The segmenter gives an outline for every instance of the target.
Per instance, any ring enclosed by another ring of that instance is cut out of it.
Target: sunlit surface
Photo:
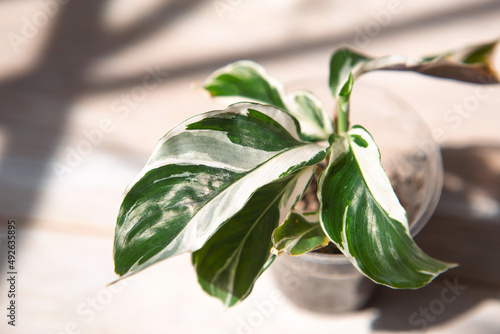
[[[417,243],[432,256],[461,265],[422,290],[404,291],[379,288],[365,310],[342,315],[322,316],[301,310],[284,299],[271,298],[278,290],[268,272],[260,278],[250,298],[228,311],[216,300],[204,294],[198,284],[187,254],[168,260],[116,285],[106,287],[114,280],[112,250],[115,219],[125,187],[141,169],[158,141],[168,130],[194,114],[225,107],[192,89],[192,82],[202,82],[211,71],[231,61],[250,58],[263,64],[273,76],[285,82],[326,74],[330,55],[334,48],[348,45],[375,55],[398,53],[419,56],[498,38],[499,1],[369,1],[364,6],[346,1],[151,1],[48,1],[4,1],[0,3],[0,66],[0,255],[2,266],[0,276],[1,333],[168,333],[172,334],[301,333],[409,333],[421,330],[427,333],[498,333],[500,329],[500,307],[498,253],[499,218],[500,86],[481,87],[404,73],[373,73],[362,79],[392,91],[411,104],[430,128],[436,141],[442,146],[447,181],[436,214],[417,237]],[[7,308],[12,298],[8,297],[7,221],[16,220],[17,248],[16,327],[8,325]]]

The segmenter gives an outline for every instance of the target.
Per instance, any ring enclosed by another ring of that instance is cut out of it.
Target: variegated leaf
[[[371,57],[347,48],[341,48],[332,55],[330,66],[330,86],[333,97],[338,98],[342,87],[348,82],[350,72],[355,79],[364,73],[375,70],[411,71],[427,75],[472,83],[487,84],[500,83],[500,70],[494,67],[494,56],[499,57],[498,45],[500,40],[495,41],[471,47],[464,48],[432,56],[415,59],[400,55],[393,55],[378,57]]]
[[[367,62],[374,58],[369,57],[348,48],[341,48],[334,52],[330,60],[330,65],[329,84],[332,95],[336,99],[340,97],[341,92],[352,76],[356,78],[359,74],[361,67]]]
[[[161,139],[146,166],[126,192],[117,220],[114,248],[115,272],[121,276],[135,273],[161,260],[175,255],[200,249],[215,232],[245,206],[251,196],[261,187],[323,160],[326,154],[325,148],[313,143],[303,142],[299,137],[297,121],[282,110],[254,103],[241,103],[233,105],[222,111],[214,111],[193,117],[172,130]]]
[[[325,111],[322,102],[312,93],[305,90],[300,90],[289,93],[285,99],[286,103],[286,110],[299,121],[301,129],[302,137],[304,140],[313,141],[318,141],[327,140],[332,133],[334,133],[332,120]]]
[[[284,223],[275,230],[272,237],[274,246],[272,250],[273,254],[280,255],[284,253],[294,256],[298,256],[308,252],[325,246],[329,243],[329,239],[325,234],[319,222],[319,217],[317,212],[304,214],[296,211],[292,211],[287,218]]]
[[[245,60],[232,63],[221,68],[214,72],[208,77],[203,86],[213,97],[231,97],[244,98],[253,102],[258,102],[271,105],[286,111],[284,87],[282,83],[267,74],[264,68],[260,65],[252,61]]]
[[[299,121],[301,130],[301,138],[310,141],[320,141],[327,140],[329,136],[333,133],[333,125],[331,119],[324,109],[320,101],[311,93],[307,91],[298,91],[287,94],[282,83],[276,79],[268,75],[263,67],[256,63],[251,61],[239,61],[228,65],[216,71],[208,78],[204,84],[204,88],[214,97],[228,97],[237,98],[238,101],[245,100],[254,101],[272,105],[288,112]]]
[[[424,74],[439,77],[452,79],[466,82],[482,84],[495,84],[500,83],[500,69],[494,67],[494,57],[500,58],[498,47],[499,41],[496,41],[471,47],[463,48],[423,59],[416,64],[409,64],[407,69],[413,71]]]
[[[218,298],[228,307],[232,306],[246,297],[250,292],[256,280],[274,258],[270,253],[272,232],[285,218],[292,208],[302,196],[314,173],[314,167],[306,167],[300,171],[263,187],[256,192],[242,210],[234,216],[217,231],[201,249],[193,253],[192,259],[197,273],[199,283],[206,292],[213,296]]]
[[[418,288],[424,286],[441,273],[454,266],[434,259],[425,254],[411,238],[406,213],[396,197],[389,180],[380,163],[379,151],[370,134],[362,127],[356,126],[351,129],[346,137],[339,137],[332,145],[330,163],[320,176],[318,195],[320,202],[320,221],[326,234],[356,267],[368,277],[377,283],[396,288]]]

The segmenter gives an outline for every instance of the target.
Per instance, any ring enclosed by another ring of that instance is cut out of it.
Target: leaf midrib
[[[263,217],[268,211],[284,193],[288,186],[292,180],[277,194],[277,195],[274,199],[263,211],[248,230],[236,249],[228,259],[225,265],[221,268],[214,274],[213,278],[210,282],[213,287],[213,282],[217,280],[221,273],[229,267],[233,261],[236,256],[238,256],[237,262],[232,266],[238,266],[243,248],[243,246],[250,235],[255,228]],[[233,292],[234,282],[235,282],[234,277],[236,274],[236,270],[231,271],[230,284],[230,291]],[[231,298],[232,294],[227,294],[226,301],[226,305]],[[254,194],[258,191],[257,190]]]

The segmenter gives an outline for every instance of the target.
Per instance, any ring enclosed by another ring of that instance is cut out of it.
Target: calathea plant
[[[426,285],[441,273],[455,265],[428,257],[410,237],[407,214],[400,203],[380,162],[380,153],[368,130],[359,125],[349,126],[349,99],[357,78],[364,73],[375,70],[412,71],[428,75],[476,83],[499,83],[499,78],[490,65],[496,42],[416,60],[400,56],[370,57],[346,48],[337,50],[331,58],[329,84],[337,103],[337,118],[333,121],[315,96],[307,91],[286,92],[282,84],[266,74],[262,67],[252,61],[238,61],[216,71],[206,81],[203,88],[215,97],[234,97],[245,102],[235,103],[222,110],[211,111],[192,117],[170,131],[161,139],[146,165],[126,191],[117,219],[114,246],[115,272],[123,278],[136,273],[162,260],[186,252],[192,252],[192,262],[203,290],[230,306],[245,298],[250,292],[259,275],[270,266],[278,254],[300,255],[333,242],[358,270],[375,282],[394,288],[418,288]],[[326,165],[317,182],[319,211],[304,213],[293,210],[308,188],[319,164]]]

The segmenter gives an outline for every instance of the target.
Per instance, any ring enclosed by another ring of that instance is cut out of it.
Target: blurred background
[[[400,291],[379,287],[369,305],[358,312],[328,316],[305,312],[284,300],[263,309],[276,287],[271,276],[265,273],[258,282],[250,298],[228,311],[218,301],[205,295],[199,287],[188,255],[177,256],[111,287],[105,286],[114,280],[112,250],[115,219],[123,191],[145,163],[160,136],[189,116],[224,107],[195,90],[192,83],[201,82],[215,69],[238,59],[252,59],[264,65],[270,74],[286,82],[327,73],[330,53],[339,46],[350,46],[374,55],[397,53],[418,57],[500,37],[500,1],[480,0],[409,1],[405,0],[326,1],[318,0],[209,0],[147,0],[140,2],[129,0],[6,0],[0,1],[0,240],[2,267],[0,277],[0,333],[191,333],[195,334],[270,333],[377,333],[412,332],[441,333],[500,333],[500,310],[500,86],[489,86],[478,93],[478,86],[405,73],[374,73],[366,76],[366,81],[385,87],[409,102],[426,122],[442,148],[445,170],[445,186],[436,213],[415,240],[430,255],[462,265],[418,291]],[[8,326],[7,221],[16,220],[17,248],[16,327]],[[457,287],[457,299],[445,304],[438,302],[449,283]]]

